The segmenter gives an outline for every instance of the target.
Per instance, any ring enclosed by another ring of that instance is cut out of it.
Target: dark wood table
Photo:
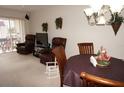
[[[76,86],[79,87],[81,86],[81,83],[80,74],[82,71],[98,76],[105,78],[106,78],[118,81],[124,82],[124,61],[120,59],[114,58],[113,57],[110,59],[110,63],[111,62],[109,66],[105,67],[93,67],[93,66],[90,62],[90,56],[92,55],[76,55],[74,56],[73,56],[69,58],[67,63],[65,67],[64,76],[64,85],[76,87]]]

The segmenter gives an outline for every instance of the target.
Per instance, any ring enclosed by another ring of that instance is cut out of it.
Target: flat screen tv
[[[40,47],[48,47],[48,34],[46,33],[36,33],[36,45]]]

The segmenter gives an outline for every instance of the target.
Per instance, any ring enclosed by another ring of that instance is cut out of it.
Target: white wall
[[[48,28],[49,42],[51,43],[52,38],[58,36],[67,38],[66,51],[67,57],[69,57],[73,55],[79,54],[77,43],[82,42],[93,42],[94,44],[95,50],[95,54],[100,47],[102,45],[107,49],[109,54],[114,57],[123,58],[124,60],[124,45],[123,41],[124,37],[124,24],[122,24],[116,36],[115,37],[114,32],[111,26],[110,25],[100,26],[92,26],[88,25],[88,23],[83,11],[84,6],[80,6],[74,5],[76,6],[47,6],[46,8],[39,10],[41,11],[36,11],[31,13],[31,20],[30,29],[31,33],[41,32],[42,34],[42,26],[41,26],[43,22],[47,22],[48,24]],[[55,19],[59,17],[62,17],[63,19],[63,25],[62,29],[58,29],[57,31],[55,24]]]
[[[17,18],[24,19],[26,13],[24,12],[17,11],[8,9],[0,8],[0,16],[3,17],[8,17]]]

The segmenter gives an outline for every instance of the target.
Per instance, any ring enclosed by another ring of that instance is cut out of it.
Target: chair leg
[[[60,87],[63,87],[63,84],[61,83]]]
[[[63,87],[63,80],[65,79],[61,78],[59,79],[61,79],[60,82],[61,82],[60,87]]]

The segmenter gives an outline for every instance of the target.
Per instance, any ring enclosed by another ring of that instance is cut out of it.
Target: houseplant
[[[115,34],[116,35],[121,25],[124,20],[124,18],[121,16],[120,16],[118,12],[114,12],[116,13],[112,14],[112,17],[110,21]]]

